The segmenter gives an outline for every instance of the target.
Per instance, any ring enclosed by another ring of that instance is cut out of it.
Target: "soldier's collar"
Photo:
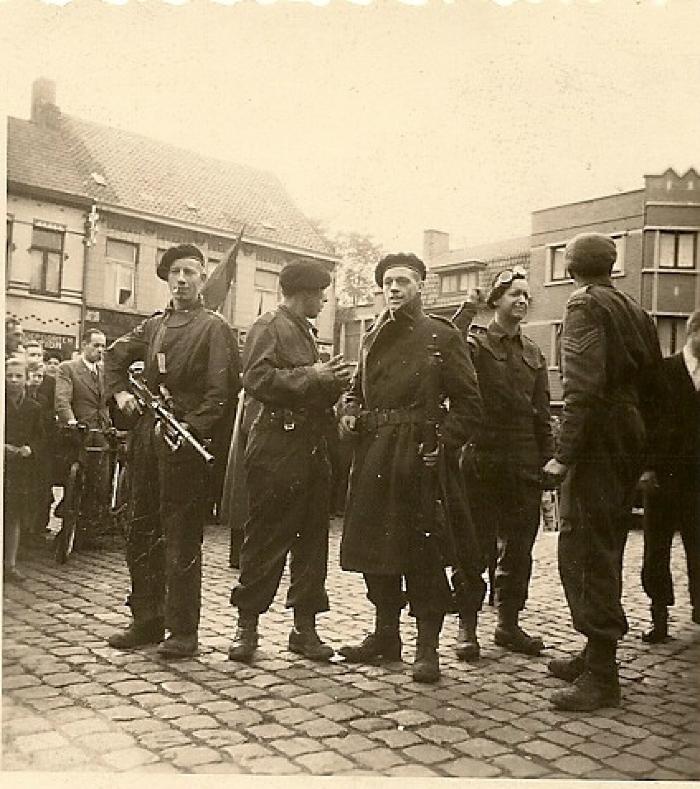
[[[504,338],[516,338],[522,342],[522,334],[521,327],[518,325],[516,332],[512,334],[509,333],[493,318],[487,329],[487,333],[494,341],[500,341]]]
[[[190,308],[178,310],[174,306],[172,300],[169,301],[165,311],[166,314],[172,314],[176,313],[181,314],[186,314],[203,309],[204,307],[204,302],[202,296],[198,295],[197,299]]]

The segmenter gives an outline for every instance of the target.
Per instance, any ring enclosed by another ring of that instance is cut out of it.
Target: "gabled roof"
[[[254,168],[214,159],[141,135],[59,114],[54,128],[15,118],[8,118],[8,182],[92,199],[106,205],[230,232],[238,232],[244,224],[247,234],[261,240],[332,255],[332,250],[292,201],[275,175]]]

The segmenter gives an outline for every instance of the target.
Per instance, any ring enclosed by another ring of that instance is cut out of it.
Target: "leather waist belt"
[[[425,419],[423,412],[415,409],[384,409],[380,410],[366,411],[360,413],[359,418],[359,430],[365,432],[372,432],[379,428],[387,425],[416,424],[422,423]]]
[[[257,418],[256,422],[262,426],[267,426],[279,428],[289,431],[302,426],[306,426],[319,428],[324,427],[333,421],[333,415],[332,411],[311,412],[302,410],[280,409],[270,409],[264,408]]]

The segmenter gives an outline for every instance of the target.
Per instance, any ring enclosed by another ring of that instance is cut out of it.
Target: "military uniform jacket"
[[[647,433],[659,416],[662,405],[664,388],[661,375],[661,354],[654,324],[646,313],[633,299],[609,284],[591,284],[574,292],[566,305],[561,342],[561,360],[564,394],[564,407],[557,459],[566,465],[587,461],[595,462],[601,458],[618,458],[621,463],[641,461]]]
[[[199,303],[189,310],[175,310],[171,307],[148,318],[127,334],[117,340],[105,351],[104,359],[106,392],[110,395],[129,388],[127,375],[129,366],[136,361],[145,361],[145,379],[151,391],[156,392],[161,383],[167,388],[174,401],[174,416],[188,424],[194,433],[202,438],[209,438],[213,434],[229,400],[235,397],[240,388],[240,370],[237,344],[231,327],[220,315],[205,308]],[[158,354],[162,355],[159,363]]]
[[[550,417],[549,386],[546,362],[540,349],[532,340],[521,332],[510,337],[494,319],[484,334],[470,334],[468,341],[484,405],[485,420],[476,438],[476,449],[481,463],[507,464],[523,474],[538,479],[540,468],[555,454]]]
[[[429,369],[429,348],[434,334],[443,360],[441,365],[442,389],[450,405],[441,426],[441,440],[446,451],[456,457],[461,446],[473,437],[482,416],[481,401],[474,369],[460,332],[449,321],[425,315],[418,299],[391,314],[387,309],[362,338],[359,367],[343,407],[344,415],[358,415],[366,411],[397,415],[399,421],[361,430],[355,448],[341,550],[342,569],[379,574],[403,574],[410,565],[411,532],[419,528],[421,459],[419,449],[423,424],[421,420],[425,403],[423,384]],[[454,462],[450,467],[448,488],[460,487],[458,465]]]
[[[264,405],[263,412],[267,414],[287,410],[307,419],[328,418],[331,414],[330,410],[342,392],[342,386],[331,374],[321,372],[314,366],[320,360],[315,338],[315,329],[306,319],[296,315],[284,305],[280,305],[276,310],[266,313],[257,319],[248,332],[243,357],[243,383],[246,393]]]

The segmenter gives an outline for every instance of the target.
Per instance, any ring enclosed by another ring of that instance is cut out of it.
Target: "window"
[[[547,281],[552,282],[567,281],[569,278],[566,268],[565,256],[564,255],[565,245],[552,246],[547,248]]]
[[[440,294],[468,293],[478,287],[479,271],[464,271],[441,275],[440,280]]]
[[[31,292],[60,296],[64,232],[39,226],[34,226],[32,235],[30,288]]]
[[[565,256],[565,244],[547,247],[547,282],[567,282],[572,280],[567,271]],[[612,268],[612,274],[624,274],[625,249],[626,245],[626,234],[622,233],[620,234],[609,234],[616,246],[616,260]]]
[[[274,309],[277,305],[278,301],[278,293],[279,275],[275,272],[269,271],[262,269],[255,269],[254,285],[257,299],[257,316]]]
[[[660,317],[657,321],[657,331],[662,352],[664,356],[671,355],[681,350],[685,342],[685,327],[686,319],[674,317]]]
[[[105,300],[107,304],[111,304],[121,307],[135,307],[135,278],[138,253],[138,246],[133,243],[107,238],[106,243],[106,256],[107,260],[105,282]]]
[[[555,321],[551,323],[549,362],[550,369],[560,369],[561,363],[561,341],[562,327],[563,325],[561,321]]]
[[[284,256],[279,251],[263,247],[256,248],[255,254],[258,261],[283,265],[285,261]]]
[[[661,231],[659,235],[659,246],[658,267],[663,268],[694,269],[697,252],[697,233],[685,231]]]

